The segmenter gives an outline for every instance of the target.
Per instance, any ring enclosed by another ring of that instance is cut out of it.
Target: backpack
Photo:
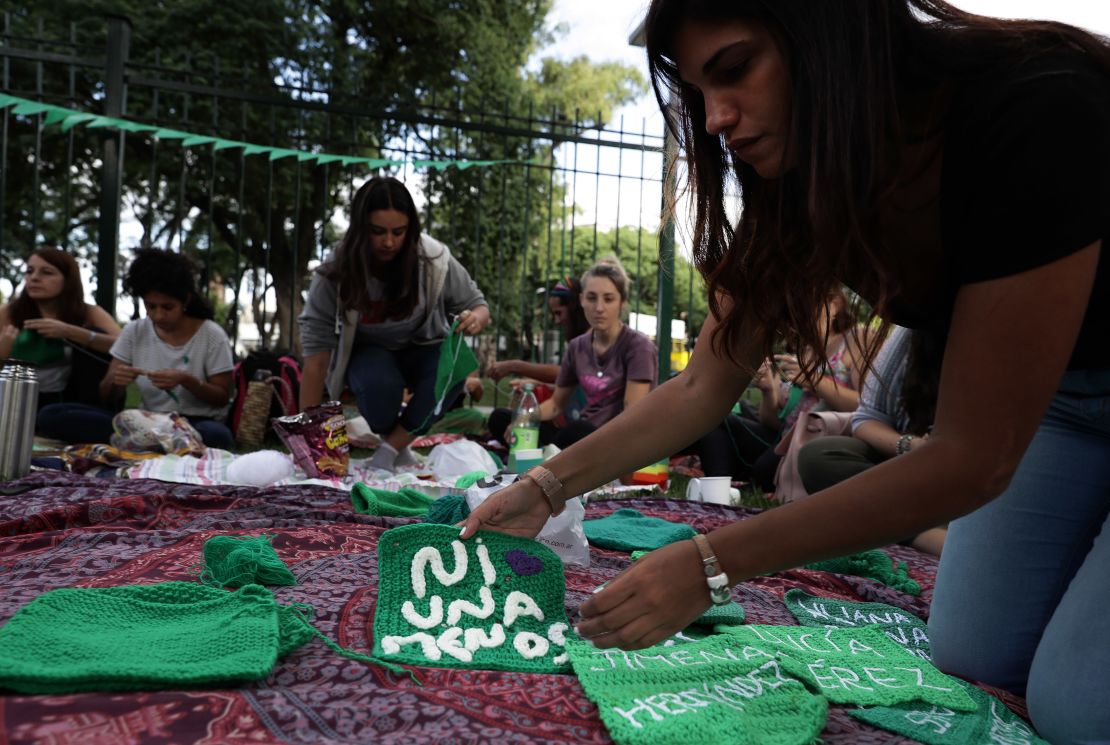
[[[246,358],[235,364],[232,373],[232,381],[235,394],[235,398],[228,417],[228,423],[233,433],[237,435],[247,395],[247,387],[259,370],[268,370],[271,376],[270,381],[274,388],[274,395],[271,402],[269,417],[273,418],[295,413],[299,410],[299,395],[302,372],[299,362],[290,355],[282,355],[271,350],[262,349],[251,352]]]

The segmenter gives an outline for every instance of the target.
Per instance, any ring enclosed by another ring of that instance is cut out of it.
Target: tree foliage
[[[551,37],[546,23],[552,0],[249,0],[233,3],[210,0],[38,0],[33,4],[0,0],[20,35],[68,40],[72,32],[79,46],[54,48],[86,57],[102,57],[106,14],[121,14],[131,19],[131,63],[126,116],[146,122],[257,143],[366,157],[444,159],[511,159],[519,166],[400,172],[424,200],[426,229],[449,243],[499,309],[499,332],[515,339],[526,309],[520,293],[538,280],[535,271],[554,217],[551,206],[565,201],[561,178],[551,178],[552,149],[564,139],[608,120],[614,108],[643,94],[646,84],[635,70],[619,64],[545,60],[531,73],[525,65]],[[228,297],[244,299],[225,312],[233,324],[249,301],[258,316],[270,319],[267,342],[280,347],[297,346],[290,334],[313,261],[325,256],[341,236],[352,189],[372,174],[356,167],[304,165],[290,158],[275,161],[127,135],[124,162],[124,220],[141,228],[139,237],[121,245],[121,264],[137,244],[179,248],[199,258],[214,288],[230,287]],[[71,245],[89,263],[95,255],[102,139],[115,133],[78,128],[69,136],[48,130],[42,134],[37,196],[28,186],[35,182],[35,129],[12,121],[8,163],[2,227],[4,261],[25,253],[38,238]],[[103,110],[103,70],[77,67],[71,98],[68,66],[44,64],[44,99],[93,112]],[[10,92],[37,95],[39,67],[14,64]],[[177,81],[178,89],[148,85],[142,78]]]

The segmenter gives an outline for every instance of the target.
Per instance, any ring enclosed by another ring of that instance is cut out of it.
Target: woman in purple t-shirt
[[[629,279],[617,258],[606,258],[594,265],[582,277],[582,306],[590,326],[590,331],[573,339],[568,346],[558,375],[554,395],[540,405],[541,420],[552,420],[562,413],[579,385],[584,390],[587,402],[580,418],[559,429],[553,443],[562,449],[586,436],[644,397],[655,386],[658,370],[657,348],[647,336],[628,327],[621,319],[629,298]]]

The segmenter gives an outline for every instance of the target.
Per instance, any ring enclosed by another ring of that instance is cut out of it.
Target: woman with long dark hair
[[[72,405],[102,405],[96,383],[108,368],[107,352],[120,333],[120,327],[111,314],[96,305],[85,302],[83,282],[77,262],[70,254],[54,247],[44,247],[34,251],[27,259],[22,290],[11,302],[0,307],[0,360],[17,359],[36,364],[39,383],[39,414],[35,430],[51,438],[63,438],[66,428],[66,417]]]
[[[450,330],[450,316],[458,315],[460,331],[474,336],[489,323],[489,310],[481,291],[444,244],[422,233],[417,209],[407,188],[394,177],[373,177],[357,191],[352,206],[350,227],[334,255],[315,273],[299,323],[305,362],[300,394],[302,409],[322,402],[325,391],[336,400],[349,385],[368,424],[383,439],[370,464],[388,471],[415,461],[409,445],[420,431],[434,422],[436,372],[440,345]],[[443,396],[444,402],[453,402],[463,387],[461,382]],[[413,394],[402,411],[405,388]]]
[[[155,412],[176,412],[186,418],[201,436],[207,446],[230,450],[234,438],[225,422],[229,408],[231,375],[234,366],[229,337],[213,319],[213,308],[198,289],[195,267],[186,255],[148,247],[137,251],[123,282],[125,292],[142,300],[146,315],[127,324],[111,351],[113,359],[107,374],[100,384],[104,399],[121,398],[128,384],[135,383],[141,395],[141,408]],[[111,418],[89,411],[73,423],[76,441],[105,442],[112,432]]]
[[[1110,317],[1110,270],[1100,256],[1110,219],[1110,49],[1103,40],[1064,24],[984,19],[936,0],[653,0],[644,26],[654,88],[685,154],[695,203],[694,257],[709,286],[712,313],[690,367],[620,417],[480,506],[465,523],[464,537],[481,526],[533,536],[564,497],[578,494],[672,452],[718,423],[781,335],[812,349],[825,348],[815,312],[835,284],[847,283],[885,320],[946,335],[934,429],[921,445],[810,497],[650,553],[584,603],[577,630],[599,647],[640,648],[662,642],[723,595],[707,586],[703,560],[720,585],[886,543],[951,520],[929,618],[932,659],[943,670],[1026,694],[1032,719],[1043,736],[1055,743],[1110,742],[1110,708],[1104,706],[1110,657],[1110,615],[1103,612],[1110,575]],[[726,214],[726,194],[740,193],[742,216],[734,228]],[[813,359],[804,372],[813,377],[821,360]]]

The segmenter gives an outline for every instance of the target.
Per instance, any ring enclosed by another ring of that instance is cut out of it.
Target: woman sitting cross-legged
[[[614,258],[599,261],[582,276],[582,304],[591,330],[575,338],[569,344],[558,375],[554,394],[540,405],[541,420],[550,421],[563,412],[578,385],[584,390],[587,402],[580,418],[559,429],[552,440],[557,447],[564,448],[583,438],[646,396],[655,385],[658,368],[658,354],[655,346],[647,336],[628,327],[621,319],[629,297],[629,279],[619,262]]]
[[[15,359],[36,364],[39,387],[36,432],[50,438],[70,441],[69,417],[74,411],[88,406],[103,407],[97,383],[108,368],[107,352],[120,333],[120,327],[108,312],[96,305],[86,303],[78,263],[69,253],[52,247],[44,247],[33,252],[26,261],[24,288],[11,302],[0,307],[0,360]]]
[[[143,301],[146,317],[129,322],[111,350],[112,363],[100,386],[104,399],[120,398],[129,384],[135,381],[142,397],[141,409],[156,412],[175,412],[186,418],[209,447],[230,449],[233,443],[232,433],[224,422],[228,413],[233,360],[228,335],[212,320],[213,308],[198,292],[193,264],[186,256],[164,250],[150,248],[138,250],[124,280],[124,290]],[[73,418],[70,426],[79,442],[106,442],[112,433],[112,416],[110,412],[90,409]]]

